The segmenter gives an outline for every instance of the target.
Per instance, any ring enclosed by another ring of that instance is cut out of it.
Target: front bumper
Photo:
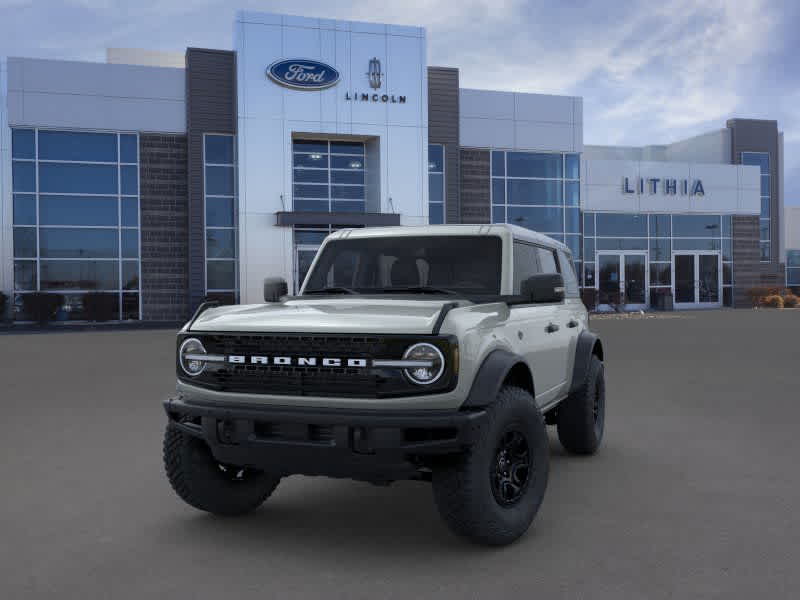
[[[486,411],[444,411],[438,410],[403,412],[356,410],[326,410],[306,408],[242,405],[197,402],[179,395],[163,402],[171,425],[205,441],[218,461],[239,466],[249,466],[283,474],[322,475],[376,481],[386,481],[421,477],[431,457],[462,452],[470,446],[486,418]]]

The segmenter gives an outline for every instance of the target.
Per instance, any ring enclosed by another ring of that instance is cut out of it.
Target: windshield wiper
[[[403,287],[397,286],[399,287],[391,287],[381,288],[377,291],[381,293],[410,293],[431,294],[462,295],[457,292],[452,290],[429,286],[413,286]]]
[[[358,294],[359,292],[347,287],[332,286],[323,288],[305,291],[302,295],[321,294]]]

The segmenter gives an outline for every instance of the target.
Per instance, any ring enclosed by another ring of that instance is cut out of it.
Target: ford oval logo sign
[[[306,59],[288,59],[276,61],[267,68],[267,76],[277,83],[289,88],[307,90],[317,90],[332,87],[340,80],[340,74],[336,69],[329,65],[318,61]]]

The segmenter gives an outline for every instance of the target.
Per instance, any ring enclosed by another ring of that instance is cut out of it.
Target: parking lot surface
[[[607,395],[606,441],[598,454],[590,458],[566,456],[551,431],[551,476],[544,503],[529,533],[514,545],[499,549],[479,548],[452,536],[438,517],[428,483],[404,482],[384,488],[344,480],[292,477],[284,480],[273,497],[254,515],[237,519],[216,518],[193,510],[176,497],[162,473],[161,446],[165,418],[159,401],[174,389],[174,334],[169,331],[90,331],[66,333],[0,335],[2,430],[0,442],[0,598],[428,598],[800,598],[800,310],[673,313],[655,318],[595,319],[592,325],[606,343]]]

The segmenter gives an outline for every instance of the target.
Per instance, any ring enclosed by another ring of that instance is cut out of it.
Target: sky
[[[459,67],[461,87],[583,96],[584,102],[584,140],[585,144],[622,145],[664,144],[724,126],[729,117],[776,119],[785,136],[785,203],[800,206],[800,39],[796,26],[800,19],[800,2],[789,0],[660,0],[656,1],[514,0],[396,0],[387,2],[327,0],[233,0],[138,0],[134,2],[103,0],[75,0],[70,2],[0,0],[0,55],[103,61],[106,47],[131,47],[182,52],[187,46],[231,49],[235,10],[245,9],[320,17],[416,25],[428,28],[428,65]]]

